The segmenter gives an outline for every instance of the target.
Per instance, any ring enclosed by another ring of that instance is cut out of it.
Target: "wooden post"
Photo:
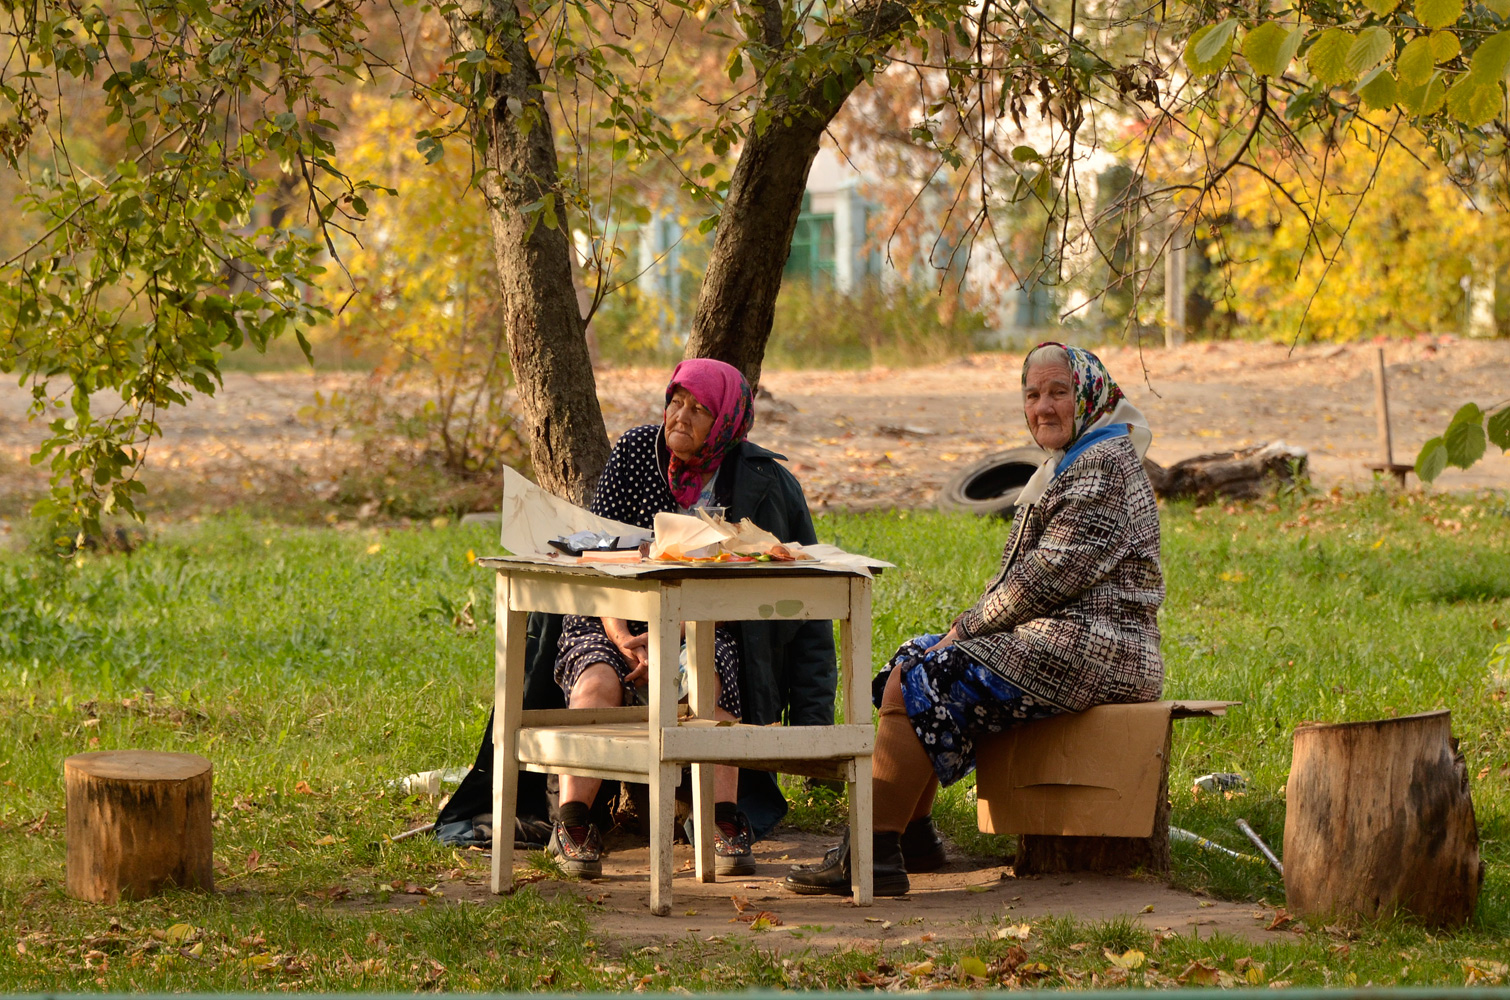
[[[78,754],[64,760],[66,799],[66,890],[74,898],[99,902],[145,898],[157,894],[165,885],[213,890],[212,827],[212,764],[195,754],[126,750]]]
[[[1455,926],[1466,923],[1474,911],[1483,874],[1465,764],[1450,734],[1450,712],[1441,711],[1382,721],[1303,726],[1295,731],[1292,767],[1287,786],[1284,858],[1287,909],[1299,916],[1376,918],[1402,908],[1432,925]]]
[[[1376,394],[1376,412],[1377,432],[1381,450],[1381,461],[1386,464],[1393,465],[1392,439],[1389,416],[1384,351],[1382,347],[1376,350],[1374,375]]]
[[[1390,424],[1384,351],[1382,347],[1377,349],[1374,372],[1376,395],[1376,425],[1381,455],[1380,462],[1367,465],[1368,470],[1387,472],[1394,477],[1402,490],[1406,484],[1406,473],[1412,470],[1413,466],[1395,463],[1393,458],[1392,435]]]

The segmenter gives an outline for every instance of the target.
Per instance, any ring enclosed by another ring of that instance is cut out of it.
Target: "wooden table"
[[[870,677],[871,578],[851,569],[832,571],[797,564],[652,564],[607,568],[526,557],[488,557],[477,562],[496,571],[496,625],[492,885],[495,894],[509,890],[513,881],[513,826],[520,769],[647,783],[651,816],[651,912],[662,916],[671,910],[673,800],[684,763],[693,765],[696,878],[713,882],[713,763],[845,780],[848,784],[855,904],[872,903],[872,819]],[[713,720],[714,628],[717,622],[748,620],[792,621],[813,619],[840,621],[838,674],[846,724],[796,727],[718,723]],[[649,679],[646,706],[523,711],[526,618],[530,610],[646,621],[649,626]],[[678,715],[677,681],[682,622],[686,622],[690,716]]]

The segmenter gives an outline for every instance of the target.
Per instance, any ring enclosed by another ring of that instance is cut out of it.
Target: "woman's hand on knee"
[[[627,684],[641,684],[648,674],[648,633],[635,635],[630,632],[626,621],[620,619],[602,618],[605,633],[624,658],[630,670],[624,679]]]
[[[945,635],[935,644],[927,649],[926,652],[933,652],[944,649],[952,645],[957,641],[958,637],[956,630],[951,628],[949,632]]]

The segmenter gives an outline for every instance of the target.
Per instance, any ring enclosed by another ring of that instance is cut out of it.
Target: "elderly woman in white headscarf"
[[[1027,721],[1107,703],[1152,701],[1159,698],[1164,680],[1156,613],[1164,597],[1156,500],[1140,461],[1152,438],[1144,416],[1128,402],[1098,357],[1081,349],[1048,342],[1028,353],[1023,370],[1024,411],[1030,433],[1049,456],[1022,492],[999,572],[972,606],[956,617],[946,635],[924,635],[904,643],[877,680],[880,714],[874,760],[875,894],[896,896],[909,890],[908,872],[934,871],[946,861],[930,816],[936,790],[973,771],[975,739]],[[815,865],[796,867],[784,884],[800,893],[849,893],[850,866],[847,840]]]

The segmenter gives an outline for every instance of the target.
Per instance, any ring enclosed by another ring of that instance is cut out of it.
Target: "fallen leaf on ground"
[[[1192,961],[1176,978],[1179,983],[1209,986],[1214,986],[1218,984],[1219,978],[1218,970],[1199,961]]]
[[[986,963],[974,956],[963,956],[959,962],[959,970],[962,976],[981,978],[987,977],[990,971]]]
[[[1130,949],[1120,954],[1110,949],[1104,949],[1104,955],[1112,964],[1118,968],[1126,970],[1134,970],[1142,967],[1146,961],[1145,953],[1136,949]]]
[[[1293,921],[1293,919],[1285,910],[1281,909],[1274,917],[1272,921],[1267,925],[1265,929],[1271,931],[1280,930]]]

